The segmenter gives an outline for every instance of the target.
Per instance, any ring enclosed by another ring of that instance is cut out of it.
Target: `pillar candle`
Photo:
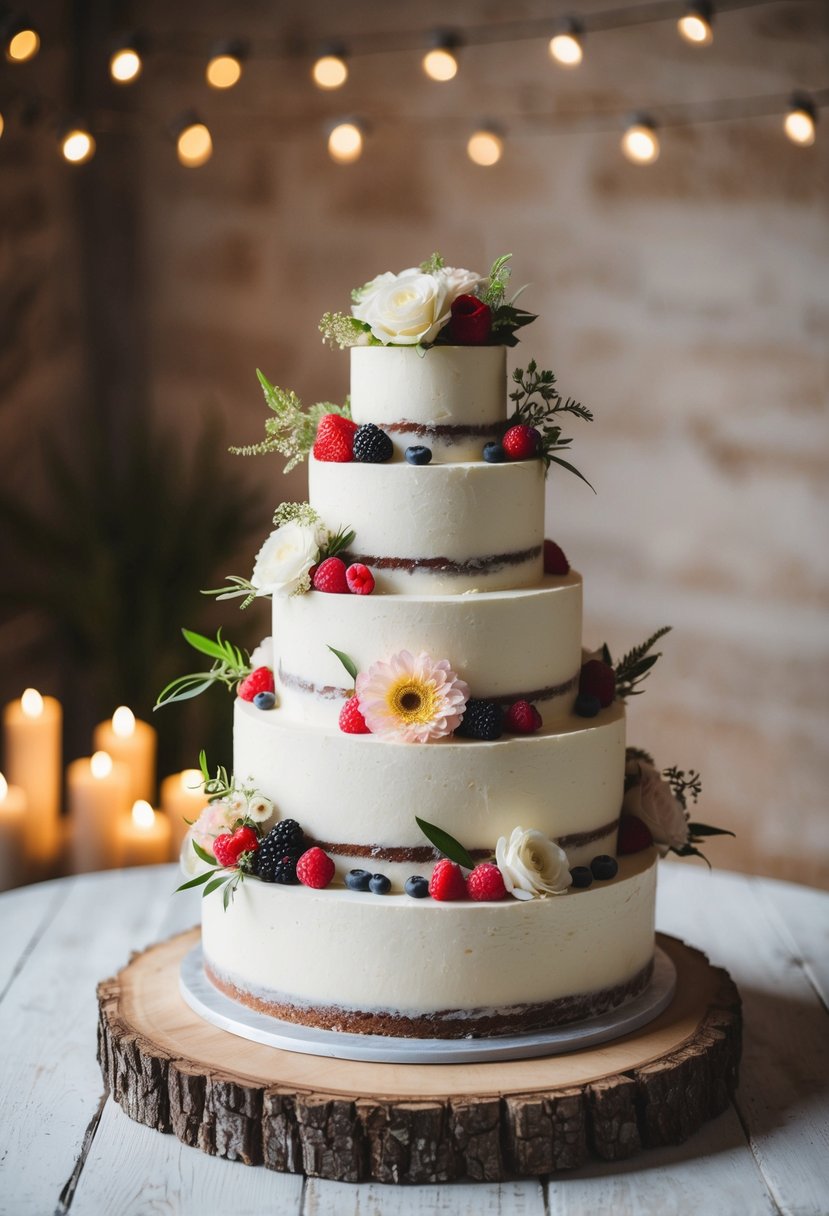
[[[4,776],[0,772],[0,891],[7,890],[26,881],[27,872],[26,859],[26,799],[24,791],[18,786],[8,784]]]
[[[152,800],[155,794],[156,730],[147,723],[137,719],[128,707],[122,706],[115,710],[111,720],[100,724],[94,729],[93,744],[95,749],[107,752],[114,760],[125,764],[131,773],[130,804],[138,800]]]
[[[73,872],[78,873],[115,867],[119,865],[119,823],[130,807],[131,773],[125,764],[113,761],[107,753],[98,751],[91,758],[77,759],[67,769],[67,790],[71,832],[71,851]]]
[[[8,704],[3,714],[5,765],[9,783],[22,789],[26,799],[26,855],[29,862],[36,867],[47,865],[54,859],[58,848],[62,757],[61,741],[62,711],[60,703],[51,696],[42,697],[36,689],[26,689],[21,698]]]
[[[137,800],[134,804],[130,815],[122,817],[119,823],[119,847],[120,863],[123,867],[165,863],[169,860],[171,830],[169,818],[163,813],[156,813],[147,801]]]
[[[208,799],[204,792],[202,775],[198,770],[188,769],[165,778],[161,784],[161,806],[169,817],[171,829],[171,843],[170,860],[175,861],[179,859],[182,842],[190,824],[196,820],[207,803]]]

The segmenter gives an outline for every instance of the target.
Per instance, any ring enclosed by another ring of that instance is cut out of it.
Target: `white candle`
[[[143,800],[137,800],[134,804],[130,815],[122,818],[119,824],[119,840],[120,864],[125,867],[130,866],[159,864],[168,862],[170,848],[170,821],[164,813],[157,814],[149,803]]]
[[[93,732],[93,745],[96,750],[106,751],[114,760],[126,764],[131,774],[130,801],[151,800],[155,792],[155,769],[157,733],[151,725],[136,718],[132,711],[125,705],[116,709],[111,720],[98,725]]]
[[[0,891],[7,890],[26,881],[27,876],[26,855],[26,799],[24,791],[18,786],[8,784],[4,776],[0,772]]]
[[[21,698],[8,704],[3,715],[6,774],[11,785],[20,787],[25,793],[27,806],[25,851],[28,861],[38,867],[49,865],[58,851],[62,755],[61,743],[62,713],[60,703],[51,696],[43,697],[36,689],[25,689]]]
[[[169,817],[171,829],[171,841],[170,860],[175,861],[179,859],[182,842],[190,823],[194,822],[207,804],[208,800],[203,789],[203,778],[199,770],[188,769],[164,779],[161,784],[161,806]]]
[[[73,872],[77,873],[116,867],[119,863],[119,823],[130,807],[131,774],[126,765],[114,761],[106,752],[98,751],[90,758],[79,759],[70,764],[67,771],[67,789],[71,831],[71,851]]]

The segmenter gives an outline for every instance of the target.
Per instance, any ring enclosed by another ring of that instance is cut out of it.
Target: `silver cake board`
[[[475,1063],[522,1059],[562,1054],[601,1044],[639,1029],[657,1017],[671,1003],[676,985],[676,968],[662,948],[656,948],[652,980],[644,992],[621,1007],[589,1020],[525,1034],[505,1035],[494,1038],[418,1039],[346,1033],[292,1024],[241,1005],[218,990],[205,976],[201,944],[186,953],[180,968],[180,992],[187,1005],[203,1020],[236,1036],[282,1050],[323,1057],[370,1062],[407,1064],[440,1063]]]

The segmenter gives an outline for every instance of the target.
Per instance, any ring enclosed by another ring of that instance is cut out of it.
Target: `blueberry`
[[[598,855],[591,860],[590,869],[594,878],[601,881],[605,881],[614,878],[618,871],[618,863],[614,858],[609,855]]]
[[[432,456],[432,452],[430,448],[422,445],[414,445],[406,448],[405,453],[405,458],[407,462],[413,465],[427,465],[431,462]]]
[[[356,891],[368,891],[371,877],[370,872],[362,869],[352,869],[346,874],[345,881],[347,887]]]
[[[588,866],[578,866],[571,869],[572,884],[574,888],[587,888],[593,883],[593,871]]]
[[[577,716],[588,718],[594,717],[600,712],[601,704],[597,696],[585,694],[580,694],[577,698],[574,707],[574,711]]]
[[[486,444],[483,450],[483,457],[486,462],[491,463],[501,463],[505,461],[506,457],[504,449],[500,443],[496,442],[491,442]]]
[[[386,894],[391,888],[391,883],[388,877],[382,874],[375,874],[370,877],[368,885],[368,889],[375,894]]]
[[[415,875],[406,880],[405,885],[405,892],[413,898],[420,899],[428,897],[429,893],[429,881],[424,877]]]
[[[253,703],[256,708],[262,710],[269,710],[274,708],[276,702],[275,693],[268,691],[264,691],[255,695],[253,699]]]

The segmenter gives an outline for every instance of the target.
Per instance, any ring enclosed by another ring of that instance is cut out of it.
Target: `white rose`
[[[354,291],[352,293],[352,314],[358,319],[364,319],[358,310],[365,308],[368,303],[381,287],[396,280],[398,276],[391,272],[384,272]],[[403,273],[417,273],[415,270]]]
[[[482,281],[481,276],[464,268],[444,267],[437,273],[445,280],[447,292],[447,303],[450,307],[452,303],[459,295],[474,293]]]
[[[505,837],[500,837],[496,846],[496,863],[502,874],[507,891],[519,900],[527,900],[537,896],[564,893],[570,886],[572,881],[566,855],[560,847],[540,832],[516,827],[512,832],[508,842]]]
[[[373,336],[385,345],[415,345],[433,340],[450,317],[446,282],[438,276],[410,269],[398,275],[380,276],[384,281],[377,286],[370,285],[366,295],[351,308],[356,318],[369,324]]]
[[[256,669],[263,666],[273,670],[274,666],[273,643],[272,637],[268,636],[261,641],[251,654],[250,659],[251,669]]]
[[[273,801],[263,795],[256,795],[252,796],[248,801],[247,806],[247,817],[256,822],[264,822],[272,815],[274,808]]]
[[[308,590],[310,585],[309,570],[317,562],[320,548],[327,540],[327,530],[322,527],[291,521],[275,529],[266,540],[257,555],[251,581],[260,596],[279,594],[289,595]]]
[[[648,828],[655,844],[663,856],[672,848],[681,848],[688,840],[688,826],[686,817],[670,786],[653,766],[639,758],[633,758],[626,763],[626,777],[636,779],[624,795],[622,813],[638,817]]]

